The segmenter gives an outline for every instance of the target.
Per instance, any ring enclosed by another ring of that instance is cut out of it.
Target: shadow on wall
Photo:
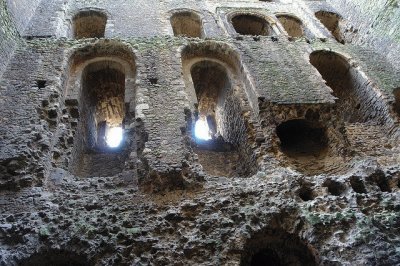
[[[267,21],[267,20],[259,16],[250,14],[236,14],[238,15],[234,15],[231,19],[231,22],[233,27],[237,33],[242,35],[267,36],[272,35],[273,31],[272,27],[270,25]]]
[[[273,266],[296,265],[309,266],[318,265],[318,261],[315,250],[310,246],[304,242],[296,235],[290,234],[278,229],[273,229],[269,230],[265,230],[255,234],[246,242],[240,266]]]
[[[393,93],[395,98],[394,109],[397,114],[399,117],[400,119],[400,88],[397,88],[393,90]]]
[[[18,265],[23,266],[89,266],[93,264],[88,261],[84,256],[68,251],[52,250],[42,252],[33,254],[32,256],[26,259],[19,262]]]

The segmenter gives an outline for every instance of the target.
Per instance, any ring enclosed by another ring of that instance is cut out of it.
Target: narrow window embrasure
[[[324,11],[319,11],[315,13],[315,15],[320,22],[328,29],[338,42],[343,43],[345,42],[340,28],[340,23],[341,17],[337,14],[332,12]]]
[[[101,38],[105,36],[105,31],[107,20],[107,16],[101,12],[93,11],[80,11],[73,19],[73,35],[75,39],[90,38]]]
[[[302,22],[298,19],[292,16],[288,15],[278,15],[276,16],[290,37],[297,38],[302,37],[304,33],[303,30],[303,26]]]
[[[241,155],[238,150],[245,149],[246,145],[241,134],[245,134],[246,129],[240,113],[240,104],[233,91],[232,82],[225,67],[213,60],[205,60],[196,63],[190,67],[190,71],[191,79],[193,83],[197,102],[196,121],[192,132],[195,145],[194,149],[205,172],[210,175],[215,176],[231,176],[248,175],[251,170],[249,166],[242,162],[248,161],[244,151]]]
[[[198,108],[199,118],[196,123],[195,133],[197,139],[202,139],[206,140],[211,139],[215,140],[222,136],[221,136],[223,117],[223,112],[225,101],[226,90],[231,90],[231,85],[228,77],[223,67],[216,63],[209,61],[204,61],[194,65],[191,70],[191,74],[198,102]],[[219,128],[217,128],[217,120],[219,123]]]
[[[196,14],[192,12],[186,11],[182,12],[181,12],[174,14],[171,18],[171,23],[173,30],[175,36],[182,36],[196,38],[201,38],[203,34],[202,31],[202,27],[201,18]]]
[[[120,70],[115,68],[115,63],[104,61],[106,62],[95,63],[87,67],[84,72],[82,81],[83,89],[83,100],[85,103],[83,107],[83,116],[86,123],[86,137],[89,149],[102,150],[109,148],[115,148],[119,146],[122,140],[122,124],[125,112],[124,105],[125,81],[125,74]]]
[[[357,122],[363,122],[368,119],[370,113],[373,109],[370,107],[365,109],[364,102],[368,102],[368,98],[374,97],[368,89],[368,83],[363,81],[361,76],[357,74],[354,70],[352,70],[349,64],[344,58],[333,52],[327,51],[315,51],[310,56],[310,62],[319,72],[328,85],[333,91],[333,95],[338,98],[336,102],[338,111],[341,115],[343,121],[352,123]]]
[[[232,19],[232,24],[236,32],[243,35],[254,35],[267,36],[272,34],[272,29],[269,23],[263,18],[254,15],[242,14],[240,15],[235,15]]]
[[[82,72],[81,85],[82,86],[79,104],[80,116],[79,128],[74,142],[75,156],[74,162],[71,166],[76,175],[85,177],[94,176],[112,176],[122,171],[128,152],[127,145],[128,141],[124,134],[125,104],[125,73],[122,65],[113,61],[105,60],[89,64]]]

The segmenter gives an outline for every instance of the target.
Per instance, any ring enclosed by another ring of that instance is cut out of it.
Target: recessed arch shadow
[[[297,38],[301,38],[304,34],[304,26],[301,20],[292,15],[286,14],[277,14],[276,16],[290,37]]]
[[[95,10],[80,10],[73,16],[72,20],[72,24],[73,36],[75,39],[90,38],[103,38],[105,35],[105,30],[107,22],[107,14],[101,11]]]
[[[333,12],[325,11],[317,11],[315,14],[316,18],[328,29],[336,40],[341,43],[344,44],[345,42],[341,28],[342,17],[339,15]]]
[[[179,36],[197,38],[203,38],[203,31],[202,20],[200,16],[196,13],[190,10],[177,10],[179,11],[174,11],[170,19],[170,22],[175,36]]]
[[[114,41],[110,42],[100,42],[77,49],[70,55],[68,80],[66,84],[65,101],[71,123],[70,131],[75,135],[73,143],[69,143],[70,155],[68,169],[76,175],[84,177],[99,176],[112,176],[123,171],[125,162],[132,150],[136,150],[136,142],[133,129],[124,129],[135,117],[135,97],[136,89],[135,80],[136,74],[135,55],[129,47]],[[110,139],[115,137],[115,132],[118,132],[119,141],[114,147],[115,141],[110,143]]]
[[[318,265],[319,259],[318,259],[316,250],[310,245],[295,235],[291,234],[279,229],[272,229],[270,230],[263,230],[254,234],[246,241],[240,264],[242,266],[279,266],[294,265],[309,266]]]
[[[263,17],[259,15],[253,14],[242,13],[238,13],[230,16],[230,20],[233,27],[237,33],[243,35],[262,36],[266,36],[273,35],[273,30],[269,22]]]
[[[241,79],[239,75],[240,67],[235,59],[237,55],[229,49],[222,49],[218,43],[209,43],[200,45],[188,46],[182,50],[182,59],[183,71],[186,89],[194,117],[189,130],[193,146],[206,173],[216,176],[248,176],[256,170],[253,152],[249,144],[246,120],[241,111],[248,103]],[[195,127],[199,121],[206,121],[210,130],[210,139],[205,141],[198,138],[194,135]]]

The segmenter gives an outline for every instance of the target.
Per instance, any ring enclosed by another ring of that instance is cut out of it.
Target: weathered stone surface
[[[400,149],[399,90],[400,86],[398,24],[398,5],[396,1],[377,2],[336,0],[322,1],[283,0],[273,2],[250,0],[161,1],[85,0],[21,1],[2,0],[0,4],[0,225],[0,265],[136,265],[253,265],[270,263],[278,265],[396,265],[400,263]],[[75,40],[72,22],[83,11],[86,19],[95,14],[108,17],[102,38],[103,20],[97,28],[83,27]],[[105,138],[108,127],[117,125],[123,128],[124,138],[119,148],[108,147]],[[208,141],[199,141],[194,135],[195,121],[206,116],[212,135]],[[317,11],[336,12],[329,28],[314,15]],[[240,35],[231,23],[239,14],[250,20],[240,21]],[[258,29],[262,36],[248,35]]]

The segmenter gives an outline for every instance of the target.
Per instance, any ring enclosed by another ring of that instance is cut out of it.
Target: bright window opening
[[[107,146],[111,148],[115,148],[119,146],[121,144],[123,137],[123,129],[120,127],[111,127],[107,132],[106,136],[106,140]]]
[[[206,120],[201,118],[197,120],[195,126],[195,136],[197,139],[206,140],[210,140],[211,138],[210,130],[208,124]]]

